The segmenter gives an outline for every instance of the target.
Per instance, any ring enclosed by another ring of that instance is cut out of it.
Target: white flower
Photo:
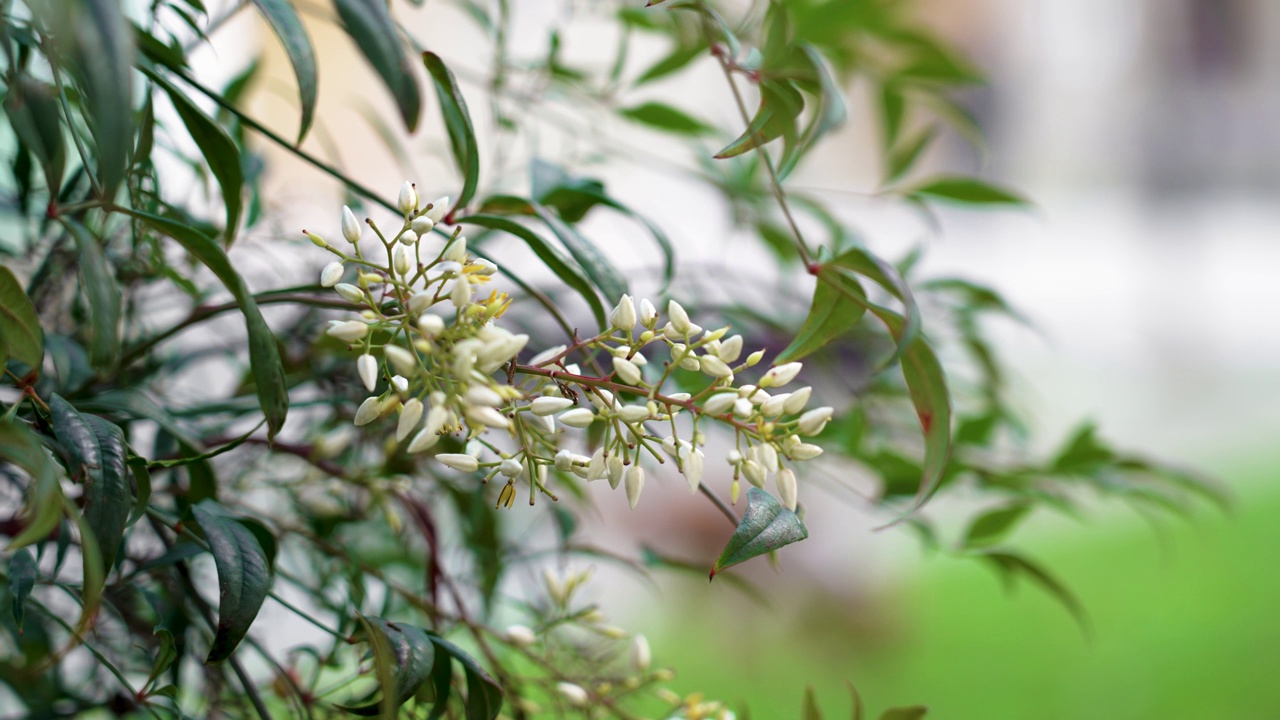
[[[794,512],[797,505],[797,485],[795,473],[789,468],[783,468],[776,477],[776,484],[780,497],[784,506]]]
[[[443,256],[444,260],[455,262],[461,264],[465,264],[467,257],[467,239],[464,235],[459,235],[450,243]]]
[[[681,450],[683,465],[683,471],[687,481],[691,493],[696,493],[698,489],[703,474],[704,464],[704,455],[701,450],[697,449],[690,450],[686,447],[682,447]]]
[[[811,396],[813,387],[805,386],[794,392],[790,396],[784,404],[784,413],[791,415],[799,413],[805,407]]]
[[[733,410],[734,414],[741,418],[747,418],[753,413],[753,406],[749,399],[739,397],[734,401]]]
[[[557,687],[559,692],[571,706],[580,708],[586,706],[590,700],[587,691],[581,687],[575,684],[566,682],[558,682]]]
[[[357,368],[358,374],[362,382],[368,391],[372,392],[376,385],[378,366],[377,360],[371,354],[362,354],[357,360]]]
[[[609,318],[613,328],[629,332],[634,328],[637,318],[636,311],[632,297],[629,295],[624,294],[610,314]]]
[[[705,402],[703,406],[703,413],[716,416],[722,415],[727,412],[734,406],[735,402],[738,398],[736,394],[727,392],[714,395]]]
[[[797,428],[798,432],[803,435],[810,436],[819,434],[824,428],[833,415],[834,409],[828,406],[824,406],[810,410],[801,415],[798,421]]]
[[[336,324],[327,330],[327,334],[345,342],[351,343],[361,339],[367,336],[369,329],[368,325],[363,322],[355,320],[351,320]]]
[[[407,392],[409,384],[407,379],[402,376],[397,374],[391,378],[391,382],[398,392],[403,393]]]
[[[455,308],[462,309],[470,302],[472,295],[472,289],[469,281],[465,275],[461,275],[455,279],[453,287],[450,295],[450,299]]]
[[[560,422],[571,427],[580,428],[585,428],[595,419],[595,415],[590,409],[584,408],[577,408],[566,411],[558,417]]]
[[[354,214],[349,207],[344,205],[341,214],[341,230],[343,235],[350,243],[355,244],[359,242],[361,235],[361,227],[359,222]]]
[[[727,363],[735,362],[740,357],[743,347],[743,338],[739,335],[735,335],[722,342],[716,351],[721,360]]]
[[[689,317],[686,311],[679,303],[674,300],[670,300],[668,304],[668,309],[669,323],[676,333],[682,336],[686,336],[690,334],[692,325]]]
[[[427,417],[424,428],[414,437],[408,448],[408,452],[415,453],[424,451],[434,446],[439,440],[439,431],[443,428],[448,416],[448,411],[440,405],[434,405],[427,413]]]
[[[642,381],[642,374],[638,366],[629,360],[615,357],[613,360],[614,371],[623,382],[629,385],[639,385]]]
[[[635,405],[629,405],[623,407],[617,411],[617,415],[624,423],[631,424],[637,423],[649,419],[651,413],[648,407]]]
[[[321,286],[326,288],[333,287],[342,277],[344,270],[343,265],[337,261],[326,265],[322,270],[320,277],[320,282]]]
[[[478,385],[473,385],[466,392],[464,396],[466,402],[475,405],[493,407],[497,407],[503,405],[504,401],[501,395],[489,387]]]
[[[563,472],[568,471],[572,468],[575,455],[566,449],[560,449],[554,457],[554,464],[556,469]]]
[[[604,456],[604,451],[603,447],[599,447],[595,451],[588,462],[586,478],[589,482],[601,479],[605,476],[607,471]]]
[[[547,349],[534,355],[528,362],[529,365],[536,366],[542,365],[561,355],[568,347],[564,345],[559,345]]]
[[[486,406],[470,405],[465,410],[465,414],[468,420],[476,424],[501,429],[505,429],[510,427],[510,420],[495,408]]]
[[[763,489],[766,478],[765,470],[754,460],[747,460],[742,467],[742,472],[750,483],[756,487]]]
[[[764,443],[757,448],[757,457],[761,465],[769,472],[774,472],[778,471],[779,467],[777,450],[773,444],[769,443]]]
[[[776,417],[782,414],[787,400],[791,395],[787,393],[769,397],[760,404],[760,412],[766,417]]]
[[[606,468],[611,488],[616,489],[622,480],[624,475],[625,468],[623,458],[618,454],[610,455],[606,462]]]
[[[420,316],[417,324],[419,329],[428,337],[435,337],[445,330],[445,322],[440,316],[429,313],[425,313]]]
[[[411,223],[411,230],[420,238],[425,236],[433,230],[435,223],[431,218],[425,215],[413,219]]]
[[[378,418],[381,413],[381,400],[375,396],[370,396],[363,401],[356,412],[353,423],[357,426],[363,426]]]
[[[625,488],[626,494],[630,507],[634,510],[638,502],[640,496],[643,489],[645,477],[644,471],[637,463],[627,471],[625,479]]]
[[[788,453],[791,458],[798,461],[813,459],[823,454],[823,448],[817,445],[806,443],[799,443],[788,449]]]
[[[397,426],[396,437],[397,442],[403,441],[417,426],[423,414],[424,408],[422,402],[416,398],[412,398],[406,401],[401,411]]]
[[[478,468],[478,462],[476,458],[470,455],[457,453],[445,453],[434,456],[436,460],[453,469],[462,472],[475,472]]]
[[[519,625],[514,625],[507,627],[504,633],[505,639],[510,643],[518,647],[526,647],[532,644],[536,641],[536,636],[533,630],[525,626]]]
[[[354,285],[347,283],[338,283],[334,285],[334,290],[345,299],[354,303],[363,303],[365,299],[365,295],[363,291]]]
[[[733,374],[728,365],[716,355],[707,354],[700,358],[700,370],[706,374],[716,378],[724,378]]]
[[[517,355],[527,344],[530,337],[526,334],[512,334],[504,329],[495,327],[487,327],[481,330],[480,336],[483,343],[477,354],[477,361],[482,372],[489,373],[495,370]]]
[[[651,656],[650,647],[648,642],[644,635],[638,634],[633,639],[631,650],[631,661],[633,666],[637,671],[642,673],[646,671],[651,663]]]
[[[571,407],[574,405],[574,401],[567,398],[559,397],[542,396],[533,400],[530,404],[530,408],[533,414],[542,417],[554,415]]]
[[[414,184],[406,180],[401,187],[398,195],[397,204],[398,208],[403,215],[409,216],[415,212],[418,204],[418,196]]]
[[[383,348],[384,355],[397,372],[403,375],[415,375],[418,369],[418,364],[416,359],[412,352],[404,348],[397,345],[388,345]]]
[[[639,314],[639,321],[645,327],[651,330],[656,326],[656,322],[658,318],[658,312],[654,305],[647,299],[642,299],[640,303]]]
[[[432,207],[422,216],[429,219],[435,224],[439,224],[446,216],[450,202],[450,199],[447,195],[437,199],[431,203]]]
[[[731,466],[735,466],[743,462],[744,458],[741,452],[735,449],[728,451],[726,456],[726,460]]]
[[[771,368],[760,381],[760,387],[779,387],[784,386],[794,380],[802,368],[802,363],[796,362],[791,362]]]

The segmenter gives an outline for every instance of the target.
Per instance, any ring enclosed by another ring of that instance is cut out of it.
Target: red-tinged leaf
[[[760,555],[772,552],[780,548],[808,537],[807,529],[797,515],[783,506],[769,492],[753,487],[748,490],[746,511],[737,528],[710,573],[711,578],[723,570]]]

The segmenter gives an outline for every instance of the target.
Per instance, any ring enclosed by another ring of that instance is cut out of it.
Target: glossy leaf
[[[617,269],[593,243],[542,205],[535,204],[534,209],[538,216],[558,238],[594,285],[599,289],[610,302],[614,302],[628,291],[627,281]]]
[[[89,315],[88,334],[90,360],[94,367],[104,371],[114,368],[119,355],[120,345],[119,331],[122,293],[100,243],[85,227],[72,220],[63,220],[78,246],[80,282]]]
[[[61,396],[55,394],[48,400],[53,431],[71,460],[70,474],[84,483],[84,500],[83,515],[98,544],[104,573],[113,566],[132,506],[131,484],[126,468],[126,448],[122,431],[115,425],[95,415],[83,415]]]
[[[424,630],[411,625],[391,622],[379,617],[363,617],[359,618],[361,628],[373,647],[374,658],[383,691],[379,697],[357,705],[336,705],[341,709],[360,716],[374,716],[380,714],[386,705],[392,713],[411,698],[430,677],[436,658],[436,650],[431,638]],[[388,696],[385,691],[389,684],[395,691]],[[392,680],[388,684],[383,677]]]
[[[63,496],[54,463],[34,433],[21,423],[8,420],[0,420],[0,460],[5,460],[25,470],[33,478],[28,490],[27,509],[25,513],[24,528],[9,542],[7,549],[11,551],[45,539],[58,524],[63,512]]]
[[[456,645],[432,633],[428,633],[438,648],[444,651],[462,665],[466,679],[467,695],[465,706],[465,720],[493,720],[500,714],[503,703],[502,689],[497,683],[471,656]]]
[[[6,359],[15,359],[38,371],[42,364],[44,352],[43,345],[43,332],[34,306],[19,281],[7,267],[0,266],[0,349],[4,352]]]
[[[1028,200],[1013,192],[974,178],[956,177],[936,177],[905,189],[904,194],[913,197],[951,202],[969,205],[1005,205],[1026,206],[1030,204]]]
[[[829,276],[826,267],[834,267],[853,272],[874,282],[903,304],[905,321],[900,331],[895,331],[896,351],[884,364],[890,365],[898,361],[905,350],[919,336],[922,323],[919,308],[909,287],[894,267],[863,248],[855,247],[847,250],[829,262],[820,275],[820,281]],[[867,305],[878,317],[883,309],[877,306]]]
[[[127,462],[133,476],[136,489],[136,494],[133,509],[126,522],[126,526],[131,526],[146,513],[149,505],[152,489],[152,479],[145,458],[137,456],[130,456]]]
[[[396,25],[384,0],[333,0],[336,10],[348,34],[377,73],[394,98],[406,128],[411,131],[416,129],[421,109],[421,98],[416,77],[404,51]]]
[[[289,402],[287,385],[274,334],[263,318],[252,295],[222,249],[211,238],[196,230],[170,219],[134,210],[122,210],[158,231],[175,239],[192,255],[212,271],[231,293],[245,317],[248,336],[250,361],[260,404],[267,420],[269,439],[274,437],[285,422]]]
[[[906,707],[895,708],[887,710],[880,716],[880,720],[920,720],[927,715],[928,708],[924,706],[910,706]]]
[[[82,636],[93,622],[100,604],[106,576],[109,566],[104,562],[99,541],[85,516],[76,518],[80,541],[82,572],[82,582],[80,595],[81,613],[77,625],[77,636]],[[68,514],[72,514],[69,501],[63,501],[67,502]]]
[[[149,687],[164,673],[170,668],[177,659],[179,655],[174,637],[171,631],[163,626],[156,626],[153,631],[153,636],[158,639],[160,646],[157,651],[150,673],[144,687]],[[163,694],[156,691],[149,694]]]
[[[987,547],[997,544],[1004,539],[1029,512],[1033,508],[1027,503],[1016,503],[986,512],[975,519],[969,527],[964,540],[964,547],[969,548]]]
[[[619,115],[635,122],[660,130],[675,134],[696,136],[706,134],[712,130],[710,126],[685,112],[668,104],[656,102],[648,102],[640,105],[618,110]]]
[[[463,187],[458,195],[454,209],[464,207],[474,196],[478,184],[479,166],[479,153],[474,130],[466,103],[453,75],[436,54],[424,51],[423,57],[426,67],[434,82],[451,148],[456,163],[464,178]]]
[[[797,515],[783,506],[768,492],[754,487],[748,490],[746,511],[737,528],[710,573],[712,578],[724,569],[806,538],[808,534],[807,529]]]
[[[217,570],[219,590],[218,626],[205,663],[212,664],[226,660],[247,633],[270,589],[271,579],[268,559],[265,552],[255,535],[216,501],[204,500],[192,507],[192,511],[207,539]]]
[[[26,601],[34,588],[37,576],[37,564],[34,556],[28,548],[23,548],[16,551],[10,561],[8,572],[9,591],[12,596],[12,612],[19,634],[23,631]]]
[[[836,338],[846,333],[856,325],[867,312],[865,291],[856,279],[843,274],[833,274],[830,281],[819,280],[816,284],[809,313],[790,345],[780,353],[775,362],[780,363],[801,359],[822,348]]]
[[[1091,624],[1084,608],[1072,592],[1056,578],[1034,562],[1020,555],[1008,552],[987,552],[978,556],[991,563],[1000,575],[1007,589],[1012,590],[1017,577],[1026,578],[1048,593],[1068,611],[1086,634],[1091,633]]]
[[[56,90],[47,84],[39,82],[24,74],[17,74],[4,100],[4,109],[12,129],[19,141],[41,166],[51,197],[59,192],[65,167],[65,147]]]
[[[289,0],[254,0],[255,4],[266,19],[281,42],[291,63],[298,86],[301,115],[297,143],[301,144],[313,121],[318,92],[318,76],[315,55],[310,39]]]
[[[228,245],[236,234],[242,210],[244,187],[244,179],[239,150],[235,142],[222,126],[205,114],[191,101],[186,93],[155,72],[147,72],[148,76],[161,88],[165,90],[184,125],[203,156],[207,166],[214,176],[220,188],[225,208],[225,240]]]

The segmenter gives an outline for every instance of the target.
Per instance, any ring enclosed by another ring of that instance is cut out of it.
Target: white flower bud
[[[586,480],[593,481],[601,479],[605,476],[607,471],[606,466],[603,447],[599,447],[595,451],[588,462]]]
[[[398,392],[403,393],[407,392],[409,384],[407,379],[402,376],[397,374],[391,378],[391,382]]]
[[[372,392],[376,386],[378,367],[378,362],[371,354],[362,354],[357,360],[357,371],[360,379],[368,391]]]
[[[470,405],[465,410],[465,414],[468,420],[474,424],[501,429],[505,429],[510,427],[510,420],[495,408],[486,406]]]
[[[383,349],[384,356],[396,371],[399,374],[408,376],[416,374],[419,369],[417,361],[412,352],[398,345],[386,345]]]
[[[760,387],[779,387],[784,386],[793,381],[802,368],[802,363],[796,362],[791,362],[771,368],[760,381]]]
[[[328,248],[329,246],[327,242],[322,237],[315,233],[304,230],[303,232],[313,244],[321,248]]]
[[[478,462],[476,458],[470,455],[458,453],[445,453],[434,456],[436,460],[453,469],[462,472],[475,472],[478,468]]]
[[[403,441],[417,426],[422,417],[424,408],[422,402],[416,398],[411,398],[403,405],[397,426],[396,437],[397,442]]]
[[[612,489],[617,489],[624,476],[625,469],[624,462],[620,454],[614,454],[609,456],[606,462],[606,468],[608,475],[610,485]]]
[[[791,415],[801,412],[811,397],[813,387],[805,386],[794,392],[790,396],[784,404],[784,413]]]
[[[559,692],[571,706],[579,708],[586,707],[589,702],[589,696],[586,690],[576,684],[565,682],[558,682],[557,687]]]
[[[627,332],[632,331],[636,323],[637,318],[636,311],[632,297],[629,295],[624,294],[616,306],[611,312],[609,317],[612,327]]]
[[[361,237],[361,233],[362,229],[359,222],[354,214],[349,207],[344,205],[341,214],[341,230],[343,235],[347,241],[353,244],[357,244]]]
[[[435,223],[428,217],[424,215],[413,219],[411,223],[411,229],[420,239],[425,236],[433,230]]]
[[[356,412],[353,423],[357,426],[363,426],[378,418],[381,413],[381,400],[375,396],[370,396],[363,401]]]
[[[614,357],[613,362],[614,370],[618,377],[625,383],[629,385],[639,385],[642,381],[642,373],[637,365],[626,359]]]
[[[354,285],[346,283],[338,283],[333,286],[335,291],[345,299],[354,303],[363,303],[365,300],[365,293],[359,288]]]
[[[646,671],[651,663],[651,656],[650,647],[648,642],[644,635],[636,635],[633,639],[631,650],[631,660],[633,668],[638,672],[642,673]]]
[[[723,415],[731,409],[738,398],[736,393],[719,393],[709,398],[703,405],[703,413],[715,416]]]
[[[651,413],[646,406],[629,405],[623,407],[617,411],[617,415],[624,423],[633,424],[649,419]]]
[[[326,333],[342,341],[350,343],[362,339],[368,335],[369,327],[366,323],[355,320],[349,320],[330,327]]]
[[[320,285],[327,288],[332,287],[342,278],[344,272],[344,268],[342,264],[338,262],[334,262],[326,265],[322,270],[320,277]]]
[[[455,308],[460,309],[464,307],[470,302],[472,295],[472,290],[470,282],[466,276],[462,275],[454,280],[454,285],[450,294],[450,299]]]
[[[707,354],[699,358],[700,362],[700,370],[706,374],[716,378],[724,378],[733,374],[731,369],[716,355]]]
[[[647,299],[642,299],[640,303],[639,314],[639,320],[642,325],[650,330],[655,328],[658,317],[658,312],[654,305]]]
[[[722,342],[716,351],[721,360],[727,363],[733,363],[740,357],[743,347],[743,338],[739,335],[735,335]]]
[[[542,365],[561,355],[568,347],[564,345],[559,345],[547,349],[534,355],[528,362],[529,365],[536,366]]]
[[[595,418],[594,412],[586,408],[576,408],[567,411],[559,416],[559,421],[568,426],[578,428],[586,428]]]
[[[418,203],[418,196],[414,184],[407,181],[401,187],[398,195],[397,206],[401,213],[407,217],[413,214],[416,210]]]
[[[429,337],[435,337],[444,331],[446,326],[444,320],[436,314],[427,313],[420,316],[417,325],[422,332]]]
[[[464,235],[459,235],[451,241],[443,256],[444,260],[454,262],[465,265],[467,257],[467,239]]]
[[[776,485],[783,505],[794,512],[797,505],[797,485],[795,473],[789,468],[783,468],[776,477]]]
[[[530,408],[534,415],[542,417],[554,415],[562,411],[566,410],[574,405],[574,401],[567,398],[543,396],[535,399],[530,404]]]
[[[432,221],[435,224],[439,224],[445,217],[448,211],[450,199],[447,195],[439,198],[431,203],[432,207],[422,216]]]
[[[760,463],[765,470],[770,473],[778,471],[779,467],[777,449],[770,443],[764,443],[758,447],[757,454]]]
[[[505,629],[504,636],[509,643],[518,647],[526,647],[533,644],[537,639],[533,630],[527,627],[520,625],[512,625]]]
[[[766,417],[776,417],[782,414],[787,400],[790,396],[790,394],[785,393],[769,397],[760,404],[760,412]]]
[[[800,443],[788,448],[788,453],[791,458],[798,461],[810,460],[823,454],[823,448],[814,444],[804,443]]]
[[[700,484],[704,468],[704,455],[701,450],[695,449],[689,452],[686,448],[682,448],[683,454],[682,458],[684,466],[683,471],[687,481],[691,493],[696,493]]]
[[[554,457],[554,464],[557,470],[564,472],[570,470],[573,465],[573,453],[566,449],[561,449]]]
[[[754,352],[749,355],[746,361],[747,367],[752,367],[760,362],[764,355],[765,351],[763,349]]]
[[[735,449],[731,449],[726,456],[726,461],[732,466],[736,466],[744,461],[742,453]]]
[[[733,410],[735,416],[742,418],[747,418],[753,413],[753,406],[749,399],[739,397],[734,401]]]
[[[517,460],[513,458],[507,458],[502,461],[499,466],[499,470],[501,474],[509,478],[514,478],[520,475],[523,470],[523,465]]]
[[[635,509],[644,486],[645,474],[643,469],[636,463],[627,471],[625,481],[625,489],[627,498],[631,509]]]
[[[691,354],[682,359],[679,363],[679,366],[684,369],[694,372],[700,371],[701,366],[700,359]]]
[[[504,401],[501,395],[489,387],[478,385],[474,385],[467,390],[464,397],[466,402],[471,404],[480,406],[497,407],[503,405]]]
[[[679,303],[674,300],[670,300],[667,308],[669,317],[670,325],[679,335],[684,336],[691,334],[690,330],[692,325],[689,317],[686,311]]]
[[[403,231],[399,238],[400,245],[396,247],[401,248],[410,247],[417,243],[419,239],[418,235],[413,230],[409,229],[404,231]]]
[[[427,413],[427,417],[424,428],[414,437],[408,448],[409,453],[416,453],[424,451],[434,446],[439,440],[439,432],[443,427],[447,419],[448,411],[440,405],[434,405]]]
[[[810,436],[819,434],[824,428],[833,415],[834,409],[828,406],[824,406],[810,410],[801,415],[798,421],[797,428],[798,432],[803,435]]]
[[[747,460],[742,467],[742,472],[749,482],[756,487],[763,489],[766,478],[766,475],[763,468],[754,460]]]

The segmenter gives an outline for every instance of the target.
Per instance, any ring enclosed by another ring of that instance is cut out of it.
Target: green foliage
[[[808,530],[794,512],[782,506],[773,496],[759,488],[749,488],[747,495],[747,508],[738,526],[709,574],[713,578],[719,572],[757,556],[775,551],[780,548],[808,537]]]

